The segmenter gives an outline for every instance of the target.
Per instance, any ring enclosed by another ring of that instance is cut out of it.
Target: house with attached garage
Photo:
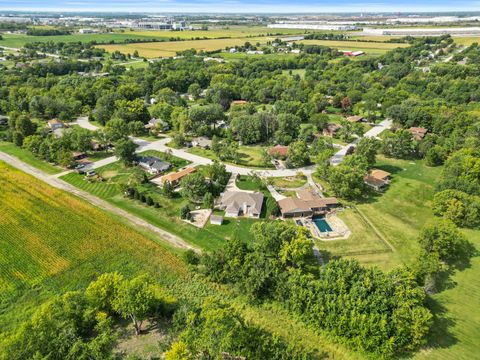
[[[283,218],[311,217],[311,216],[324,214],[337,207],[340,205],[339,201],[334,197],[323,198],[311,190],[298,190],[295,197],[288,197],[278,201],[279,208]]]
[[[259,218],[261,214],[264,197],[263,193],[257,192],[231,191],[227,191],[221,195],[218,208],[225,210],[225,217],[238,217],[242,216],[254,218]]]
[[[148,173],[153,174],[158,174],[163,172],[167,170],[171,167],[171,164],[160,159],[152,156],[140,156],[137,158],[138,164],[139,166],[147,171]]]

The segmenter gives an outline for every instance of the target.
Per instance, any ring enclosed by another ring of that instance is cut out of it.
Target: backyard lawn
[[[240,166],[250,167],[265,168],[273,168],[273,163],[266,166],[263,160],[262,152],[265,148],[261,146],[244,146],[240,146],[238,151],[239,155],[239,162],[236,164],[227,161],[223,161],[223,162],[232,164]],[[203,149],[198,147],[193,147],[186,150],[190,153],[201,156],[209,158],[215,160],[219,160],[218,156],[211,150],[207,149]]]
[[[142,184],[138,186],[139,191],[152,199],[159,204],[158,208],[148,206],[140,201],[127,198],[122,194],[120,184],[127,182],[135,168],[127,168],[119,162],[115,162],[95,170],[105,180],[100,182],[85,180],[84,176],[76,173],[72,173],[62,176],[62,179],[77,187],[101,198],[149,222],[154,225],[171,232],[202,248],[210,250],[220,247],[227,239],[237,236],[246,241],[249,237],[248,230],[253,221],[246,219],[227,220],[222,226],[207,225],[202,230],[184,222],[180,218],[180,209],[189,202],[182,198],[177,192],[173,198],[166,198],[157,186],[152,183]],[[187,165],[187,161],[152,150],[141,153],[156,156],[171,162],[177,168]]]
[[[299,188],[303,186],[307,183],[307,178],[303,175],[299,175],[301,176],[289,177],[281,177],[269,178],[269,180],[270,184],[277,188],[287,188],[292,189]]]

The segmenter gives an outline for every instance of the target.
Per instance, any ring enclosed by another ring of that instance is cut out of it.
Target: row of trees
[[[425,342],[425,336],[431,324],[431,314],[424,304],[425,294],[415,280],[415,273],[404,268],[385,273],[377,269],[363,268],[354,260],[332,260],[319,269],[311,249],[311,244],[304,229],[285,222],[256,223],[251,227],[252,241],[247,244],[233,238],[224,248],[203,256],[202,261],[206,274],[214,281],[231,284],[254,300],[274,299],[281,303],[307,323],[319,330],[327,331],[338,340],[347,343],[357,349],[384,357],[414,349]]]

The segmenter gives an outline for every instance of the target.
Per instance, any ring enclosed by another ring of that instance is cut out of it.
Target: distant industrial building
[[[462,28],[399,28],[381,29],[365,28],[362,35],[369,35],[402,36],[430,36],[453,35],[480,35],[480,27],[464,27]]]
[[[358,26],[352,25],[331,24],[325,23],[321,24],[297,23],[286,23],[282,23],[270,24],[268,26],[269,28],[292,29],[318,30],[333,30],[348,31],[359,30]]]

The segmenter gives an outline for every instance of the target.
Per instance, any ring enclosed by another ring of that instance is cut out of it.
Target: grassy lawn
[[[350,208],[338,213],[338,217],[344,221],[352,233],[348,239],[327,241],[315,240],[319,249],[327,251],[333,256],[344,256],[357,258],[362,264],[369,265],[380,265],[385,268],[392,264],[385,264],[384,261],[389,259],[389,248],[355,209]],[[379,259],[383,259],[381,264],[377,263]]]
[[[418,353],[414,358],[419,360],[430,359],[438,360],[461,359],[477,359],[479,354],[480,324],[480,256],[475,256],[467,267],[461,271],[456,271],[451,280],[451,287],[433,296],[429,303],[436,317],[435,325],[429,339],[429,347],[425,350]],[[469,230],[464,233],[475,246],[480,252],[480,231]]]
[[[302,80],[305,76],[306,69],[295,69],[291,70],[283,70],[282,73],[288,75],[299,75]]]
[[[221,226],[208,225],[203,229],[199,229],[182,221],[179,217],[180,209],[189,203],[178,194],[170,199],[164,196],[156,185],[150,183],[139,185],[139,191],[149,196],[159,204],[159,208],[155,208],[133,199],[125,198],[121,192],[119,185],[126,182],[135,168],[125,168],[119,161],[97,169],[97,173],[106,180],[101,182],[90,182],[84,179],[83,175],[72,173],[62,176],[62,179],[75,186],[109,202],[149,222],[154,225],[171,232],[200,247],[210,250],[220,247],[226,239],[236,236],[246,240],[250,237],[248,231],[251,224],[251,220],[243,219],[228,222]],[[172,156],[167,160],[177,168],[185,166],[187,161]],[[161,157],[166,155],[155,151],[147,151],[141,154],[146,154]]]
[[[373,195],[368,202],[358,205],[359,210],[372,222],[396,249],[402,260],[408,263],[418,252],[417,238],[422,227],[434,218],[430,205],[433,196],[434,182],[440,173],[441,169],[428,167],[424,165],[422,161],[415,161],[388,159],[380,157],[375,167],[391,172],[393,179],[389,187],[384,193]]]
[[[239,162],[236,164],[226,161],[222,162],[229,163],[235,165],[248,167],[265,168],[273,168],[273,164],[266,166],[263,161],[262,154],[264,147],[260,146],[247,146],[241,145],[238,150],[239,156]],[[219,160],[218,156],[211,150],[193,147],[186,150],[190,153],[201,156],[209,158],[215,160]]]
[[[64,169],[48,163],[35,157],[32,153],[27,150],[21,148],[16,146],[12,143],[0,141],[0,151],[16,157],[22,161],[32,166],[49,174],[55,174],[60,172]]]
[[[112,216],[71,195],[51,187],[36,179],[4,164],[0,164],[0,213],[0,240],[2,244],[2,265],[0,269],[0,337],[4,332],[17,328],[21,322],[29,318],[39,305],[57,295],[68,291],[84,289],[88,283],[104,272],[119,271],[127,277],[146,272],[152,275],[165,290],[167,294],[171,294],[181,301],[200,303],[208,297],[215,297],[231,304],[250,321],[278,335],[289,343],[303,344],[309,349],[314,349],[330,358],[341,359],[363,359],[342,345],[332,343],[328,338],[293,319],[281,307],[260,306],[247,303],[224,287],[211,284],[196,276],[191,276],[180,258],[164,247],[161,239],[136,231],[122,223],[121,219]],[[216,231],[232,234],[233,225],[238,233],[245,233],[250,221],[234,221],[224,226],[218,226]],[[138,339],[150,350],[155,351],[155,357],[161,353],[158,342],[148,344],[147,334]]]
[[[281,177],[269,178],[269,180],[273,186],[274,186],[278,188],[289,188],[293,189],[301,187],[307,183],[307,181],[306,176],[296,176],[294,177]]]

